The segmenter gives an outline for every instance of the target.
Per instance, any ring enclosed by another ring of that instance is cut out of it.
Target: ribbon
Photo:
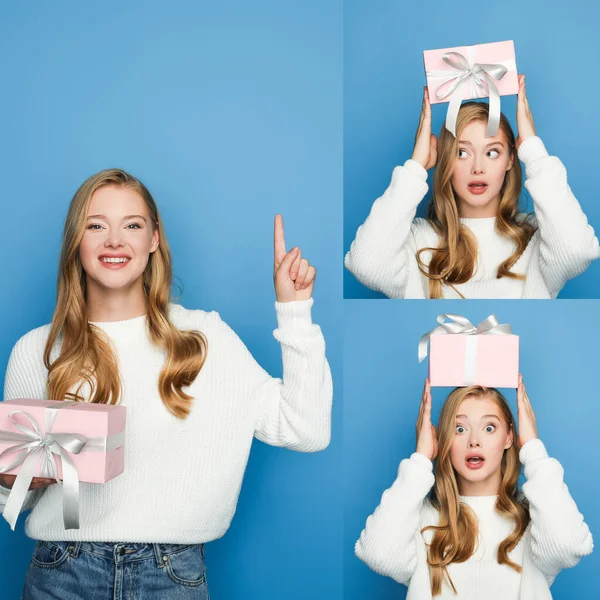
[[[419,341],[418,352],[419,362],[422,362],[426,357],[428,353],[428,346],[431,335],[440,334],[464,334],[476,336],[477,335],[507,335],[512,333],[512,327],[508,324],[500,324],[494,314],[490,315],[475,327],[466,317],[456,314],[440,314],[437,318],[438,326],[423,335]],[[452,322],[445,322],[447,318]]]
[[[63,521],[66,529],[79,529],[79,475],[69,453],[78,454],[83,451],[104,452],[120,447],[124,441],[124,432],[110,436],[90,438],[80,434],[62,433],[51,433],[59,410],[65,409],[79,403],[73,401],[63,401],[59,406],[47,408],[45,412],[46,421],[45,434],[42,434],[40,426],[34,417],[24,410],[14,410],[7,416],[19,433],[0,429],[0,443],[19,442],[5,449],[0,455],[0,460],[10,454],[18,453],[12,463],[0,467],[0,473],[5,473],[21,466],[3,511],[3,515],[13,530],[40,460],[42,461],[40,476],[55,479],[58,484],[63,486]],[[29,422],[30,427],[17,422],[16,416],[21,413]],[[59,481],[56,461],[61,460],[63,481]]]
[[[446,128],[456,137],[456,123],[462,99],[458,91],[465,85],[469,84],[471,97],[482,97],[489,96],[489,113],[486,131],[486,137],[493,137],[498,133],[500,120],[501,108],[500,94],[493,80],[500,80],[510,70],[517,70],[514,60],[504,61],[488,64],[477,63],[474,59],[476,46],[468,46],[466,56],[457,52],[446,52],[441,58],[455,70],[426,71],[427,78],[439,78],[444,79],[436,89],[436,96],[439,100],[443,100],[451,96],[445,123]],[[442,88],[449,82],[452,82],[444,92]]]

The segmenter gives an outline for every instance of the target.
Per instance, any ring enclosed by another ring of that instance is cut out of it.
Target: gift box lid
[[[75,430],[83,435],[91,437],[109,435],[121,432],[125,429],[126,415],[126,406],[79,402],[62,409],[58,410],[52,431],[57,433],[62,432],[71,432]],[[14,410],[23,410],[31,414],[38,422],[40,427],[45,428],[45,414],[46,408],[56,408],[62,401],[39,399],[22,399],[3,400],[0,404],[0,428],[5,428],[9,423],[12,430],[13,426],[8,421],[8,414]],[[88,415],[94,415],[93,419],[84,417]]]

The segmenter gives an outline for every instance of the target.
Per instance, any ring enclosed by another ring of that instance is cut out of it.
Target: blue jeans
[[[204,545],[85,542],[58,542],[38,541],[27,572],[21,600],[209,600],[204,557]]]

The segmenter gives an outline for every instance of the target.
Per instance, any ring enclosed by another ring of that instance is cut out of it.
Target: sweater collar
[[[129,339],[134,337],[138,337],[145,333],[147,319],[147,315],[143,314],[129,319],[113,321],[87,321],[91,324],[101,329],[112,339]]]
[[[485,496],[461,496],[459,498],[461,502],[470,506],[474,510],[477,515],[495,510],[496,501],[498,497],[497,495]]]

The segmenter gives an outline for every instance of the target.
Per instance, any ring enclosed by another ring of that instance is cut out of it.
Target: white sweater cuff
[[[427,171],[419,162],[412,159],[408,159],[403,166],[408,170],[412,172],[418,176],[426,182],[428,174]]]
[[[410,460],[417,463],[419,465],[430,472],[434,471],[433,470],[433,464],[431,460],[423,454],[415,452],[410,456]]]
[[[532,136],[523,141],[518,150],[519,159],[524,162],[526,166],[536,159],[547,157],[548,153],[541,139],[537,136]]]
[[[313,298],[309,298],[308,300],[304,300],[287,302],[275,302],[277,320],[279,328],[288,330],[292,329],[297,330],[305,329],[312,325],[311,308],[314,302]]]
[[[525,443],[520,450],[519,455],[520,462],[524,465],[526,465],[541,459],[548,458],[548,453],[543,443],[538,437]]]

